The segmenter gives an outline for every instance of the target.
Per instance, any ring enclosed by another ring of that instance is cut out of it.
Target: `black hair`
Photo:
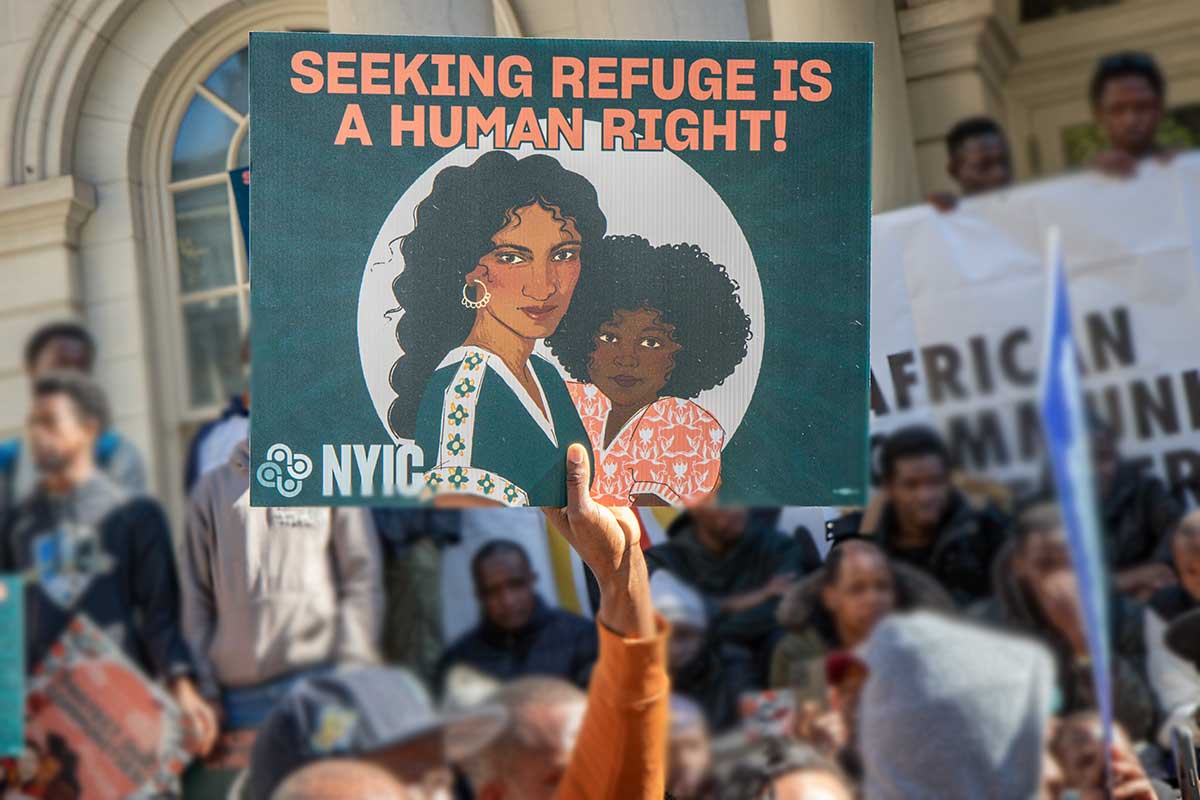
[[[32,334],[25,345],[24,358],[26,369],[32,369],[36,361],[46,347],[55,339],[62,338],[73,339],[84,345],[89,369],[95,359],[96,347],[94,339],[87,329],[81,324],[73,321],[59,321],[42,326]]]
[[[885,551],[877,541],[869,537],[857,534],[841,537],[834,542],[823,564],[821,580],[821,585],[825,587],[834,585],[839,580],[843,561],[854,548],[846,546],[854,542],[856,546],[864,546],[873,551],[882,559],[889,571],[895,577],[893,569]]]
[[[80,417],[96,421],[101,431],[107,430],[111,423],[110,407],[104,390],[89,376],[74,370],[51,370],[38,377],[34,384],[33,391],[35,397],[63,394],[69,397]]]
[[[690,399],[705,390],[723,383],[745,357],[751,333],[751,321],[738,300],[738,283],[729,276],[726,267],[713,261],[699,246],[685,243],[654,246],[641,236],[606,236],[594,253],[605,279],[582,284],[575,292],[580,301],[572,304],[554,334],[546,342],[567,372],[576,380],[589,382],[589,364],[600,326],[610,321],[617,310],[657,309],[662,321],[674,326],[672,337],[681,347],[674,357],[674,366],[662,391],[663,395]]]
[[[1019,512],[1016,518],[1013,529],[1013,537],[1015,544],[1018,548],[1024,547],[1025,543],[1035,535],[1053,533],[1062,530],[1063,521],[1061,509],[1057,502],[1047,501],[1039,501],[1031,504]]]
[[[971,139],[982,136],[994,135],[1004,138],[1004,132],[1000,125],[992,118],[985,116],[973,116],[959,121],[950,129],[945,138],[948,154],[952,159],[957,157],[963,146]]]
[[[1165,97],[1165,79],[1154,58],[1147,53],[1135,51],[1122,51],[1104,56],[1099,60],[1090,82],[1089,97],[1093,108],[1098,108],[1105,89],[1109,81],[1128,76],[1136,76],[1145,79],[1160,100]]]
[[[531,568],[531,562],[526,549],[513,540],[499,538],[490,540],[481,547],[471,559],[470,568],[472,579],[477,587],[479,583],[479,571],[483,562],[494,556],[502,554],[516,554],[521,558],[526,566]]]
[[[450,166],[438,172],[429,195],[416,208],[414,229],[402,239],[399,249],[405,266],[393,282],[393,293],[403,312],[396,326],[396,337],[404,353],[391,368],[390,385],[397,394],[389,409],[388,422],[395,435],[413,437],[420,401],[427,382],[446,353],[466,340],[476,314],[460,303],[465,277],[493,247],[492,236],[512,221],[512,211],[536,203],[555,211],[558,218],[573,221],[581,237],[582,286],[593,280],[590,250],[604,235],[607,223],[593,185],[585,177],[565,169],[555,158],[537,153],[519,160],[510,153],[495,151],[482,155],[470,166]]]
[[[903,459],[932,455],[937,456],[949,470],[951,466],[951,459],[943,438],[933,429],[923,426],[910,426],[899,429],[887,436],[881,448],[880,463],[882,478],[885,483],[890,482],[895,476],[897,462]]]

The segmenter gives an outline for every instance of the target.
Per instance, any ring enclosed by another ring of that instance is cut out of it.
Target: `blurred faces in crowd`
[[[75,370],[86,374],[91,372],[95,358],[96,346],[91,334],[81,325],[70,321],[47,325],[37,331],[26,344],[25,365],[27,374],[33,381],[46,372],[54,370]]]
[[[494,626],[506,632],[520,631],[531,621],[535,607],[534,585],[537,579],[524,552],[519,547],[506,547],[501,544],[490,551],[477,556],[474,566],[475,589],[483,617]]]
[[[667,787],[668,792],[678,800],[705,800],[713,796],[714,786],[712,771],[712,756],[709,731],[703,710],[693,701],[680,695],[672,695],[671,702]]]
[[[1165,112],[1166,82],[1155,60],[1145,53],[1127,51],[1107,55],[1099,61],[1089,86],[1089,96],[1094,118],[1107,139],[1107,148],[1096,156],[1092,166],[1109,175],[1128,177],[1135,174],[1138,160],[1155,155],[1168,159],[1171,154],[1158,145],[1156,137]]]
[[[971,196],[1007,187],[1014,181],[1009,144],[1002,128],[992,119],[985,117],[972,117],[958,122],[947,135],[946,140],[949,159],[946,170],[959,186],[964,196]]]
[[[826,564],[820,600],[832,617],[841,643],[845,648],[855,647],[867,638],[876,623],[896,607],[896,589],[893,573],[882,550],[869,542],[850,540],[834,548]]]
[[[884,447],[882,458],[883,487],[886,498],[896,516],[897,530],[895,545],[901,548],[926,546],[935,538],[938,526],[949,506],[952,494],[949,460],[944,444],[935,432],[914,428],[898,432],[890,437]]]
[[[544,677],[530,677],[515,680],[498,690],[487,702],[504,708],[508,713],[508,727],[468,769],[477,800],[550,800],[561,782],[573,751],[586,706],[586,696],[577,687],[560,679]]]
[[[711,505],[695,506],[689,510],[695,523],[696,535],[705,548],[716,554],[732,549],[745,535],[748,515],[746,509],[730,508],[721,508]]]
[[[1195,600],[1200,601],[1200,510],[1192,512],[1182,520],[1172,539],[1172,553],[1174,565],[1181,585],[1185,592]]]

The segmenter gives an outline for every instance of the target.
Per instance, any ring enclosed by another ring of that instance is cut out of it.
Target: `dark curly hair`
[[[603,281],[592,281],[576,289],[576,297],[554,334],[545,340],[554,354],[573,379],[589,382],[589,365],[599,327],[612,319],[616,310],[653,309],[659,311],[661,320],[674,326],[673,338],[681,347],[674,357],[674,366],[661,394],[688,399],[723,382],[745,357],[752,326],[738,299],[738,283],[728,275],[726,267],[713,261],[700,247],[688,243],[654,246],[640,236],[607,236],[592,252],[593,268],[603,273]]]
[[[518,159],[510,153],[495,151],[480,156],[470,167],[449,166],[437,174],[430,194],[416,208],[414,229],[401,239],[400,250],[405,267],[393,282],[393,292],[403,312],[396,326],[396,337],[404,353],[391,368],[390,385],[397,394],[388,411],[389,426],[397,436],[412,437],[424,387],[446,353],[463,343],[475,319],[475,312],[462,306],[460,299],[466,276],[493,247],[492,236],[511,221],[511,211],[536,203],[556,209],[563,219],[573,220],[582,240],[581,263],[591,263],[590,248],[603,237],[607,224],[594,187],[585,177],[565,169],[555,158],[540,154]]]

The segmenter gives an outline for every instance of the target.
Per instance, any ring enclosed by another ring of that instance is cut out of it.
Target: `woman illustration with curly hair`
[[[395,331],[403,353],[391,369],[390,382],[397,395],[389,410],[389,424],[396,436],[414,439],[424,452],[426,485],[437,504],[565,505],[565,451],[571,442],[587,442],[586,434],[560,374],[551,363],[532,353],[536,343],[554,332],[569,307],[593,245],[602,239],[607,224],[592,183],[545,154],[521,158],[499,151],[483,154],[472,165],[447,167],[437,174],[430,194],[416,208],[414,229],[400,243],[404,266],[392,287],[403,312]]]
[[[655,247],[639,236],[607,236],[591,256],[603,278],[580,287],[576,302],[546,343],[575,381],[567,385],[588,433],[596,466],[592,496],[609,505],[693,504],[715,494],[720,485],[720,458],[726,434],[717,420],[690,399],[727,379],[746,355],[752,327],[737,297],[738,284],[698,246],[685,243]]]

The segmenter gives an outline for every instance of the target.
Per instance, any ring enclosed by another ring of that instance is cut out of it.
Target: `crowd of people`
[[[32,398],[24,436],[0,445],[0,571],[25,576],[25,662],[32,672],[78,614],[87,616],[178,703],[195,760],[181,779],[184,796],[255,798],[676,798],[680,800],[747,798],[1117,797],[1141,800],[1179,796],[1171,731],[1200,725],[1200,516],[1152,475],[1123,460],[1112,429],[1095,419],[1091,442],[1110,581],[1108,646],[1117,736],[1105,744],[1076,575],[1052,489],[1018,497],[959,472],[938,432],[917,426],[891,432],[879,452],[879,483],[867,508],[845,510],[825,531],[779,530],[779,512],[698,505],[678,514],[661,543],[649,545],[633,509],[610,509],[591,498],[587,459],[578,445],[567,451],[568,506],[545,513],[587,568],[590,619],[541,597],[532,555],[505,530],[505,512],[439,509],[261,508],[249,505],[248,393],[197,433],[186,464],[187,522],[173,539],[165,511],[147,492],[146,470],[136,447],[114,430],[107,398],[90,375],[98,347],[83,325],[59,322],[36,331],[24,351]],[[1154,142],[1166,95],[1162,76],[1148,55],[1122,53],[1102,59],[1090,89],[1090,102],[1110,144],[1094,167],[1128,176],[1144,158],[1170,158]],[[1014,178],[1005,133],[993,120],[964,120],[947,135],[948,169],[966,197],[1008,186]],[[479,623],[450,642],[441,633],[440,555],[458,544],[465,514],[487,513],[494,531],[469,564]],[[0,786],[14,796],[78,797],[78,779],[42,779],[15,763],[0,772]],[[930,201],[951,214],[959,199],[944,193]],[[243,760],[215,758],[241,742]]]

